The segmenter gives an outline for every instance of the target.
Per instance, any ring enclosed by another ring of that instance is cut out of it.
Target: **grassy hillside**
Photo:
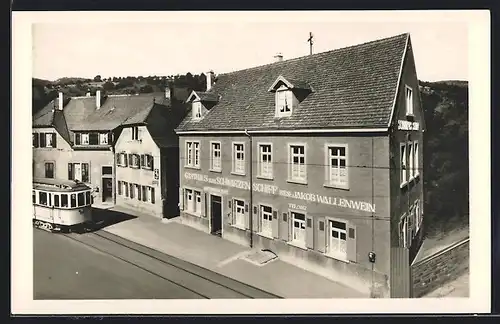
[[[206,78],[204,74],[194,75],[187,73],[186,75],[156,76],[149,76],[145,77],[141,76],[114,77],[104,78],[97,76],[93,79],[89,79],[76,77],[69,77],[61,78],[55,81],[42,80],[33,78],[33,98],[32,113],[36,112],[57,96],[57,91],[62,91],[65,95],[70,97],[83,96],[88,92],[95,94],[96,89],[101,89],[108,94],[135,94],[140,93],[163,92],[168,84],[173,84],[175,87],[184,88],[189,92],[192,90],[204,90],[206,87]]]

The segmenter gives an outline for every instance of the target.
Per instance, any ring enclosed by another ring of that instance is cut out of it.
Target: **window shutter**
[[[130,189],[129,187],[130,198],[134,198],[134,190],[133,186],[134,186],[131,182],[129,185]]]
[[[81,134],[79,133],[75,133],[75,145],[81,145]]]
[[[68,180],[72,180],[74,179],[73,176],[73,165],[72,163],[68,163]]]
[[[250,218],[249,205],[247,204],[245,204],[245,227],[246,229],[250,229],[250,220],[249,222]]]
[[[316,246],[318,251],[323,253],[326,252],[326,236],[327,238],[326,231],[327,233],[325,219],[326,218],[322,217],[318,219],[318,224],[317,229],[318,227],[316,238],[315,236],[316,242]]]
[[[133,157],[133,154],[130,154],[129,152],[128,157],[128,165],[132,167],[133,165],[133,159],[132,161]]]
[[[347,224],[347,257],[349,261],[356,262],[357,260],[357,253],[356,240],[357,235],[356,230],[356,226],[352,224]]]
[[[46,147],[46,140],[45,133],[39,133],[40,147]]]
[[[143,167],[145,166],[145,156],[146,155],[142,154],[140,156],[140,166]]]
[[[128,155],[125,153],[121,153],[123,157],[123,166],[126,167],[128,166]]]
[[[147,200],[147,193],[148,191],[146,186],[142,186],[142,199],[145,203]]]
[[[88,183],[90,182],[89,171],[89,164],[87,163],[83,163],[81,164],[82,174],[82,182]]]
[[[229,224],[233,224],[234,222],[233,220],[234,210],[231,199],[228,199],[228,222]]]
[[[307,217],[306,215],[306,247],[310,249],[314,249],[314,233],[313,220],[311,217]]]
[[[116,164],[117,166],[121,166],[120,157],[120,153],[116,153],[115,156],[116,156],[115,160],[116,158]]]
[[[113,141],[113,136],[112,132],[109,132],[108,135],[108,144],[111,145],[112,145]]]
[[[117,189],[118,195],[122,195],[122,186],[121,181],[118,181],[117,184]]]
[[[287,212],[283,212],[282,215],[280,222],[280,229],[279,233],[280,235],[280,239],[284,241],[288,241],[289,236],[288,231],[289,233],[289,227],[288,222],[289,222],[288,218],[288,214]]]
[[[257,205],[253,205],[253,210],[252,219],[253,225],[252,223],[253,231],[255,232],[259,232],[260,230],[259,223],[260,219]]]
[[[142,187],[141,185],[137,185],[135,186],[139,189],[137,190],[138,192],[138,197],[137,197],[139,201],[141,201],[143,197],[142,196]]]
[[[38,133],[34,133],[34,147],[37,148],[40,146],[39,143],[39,135]]]
[[[151,201],[153,205],[155,202],[155,190],[152,186],[151,189]]]
[[[279,213],[277,210],[273,210],[272,228],[272,234],[274,238],[279,238]]]
[[[57,139],[56,133],[52,133],[52,146],[53,148],[57,148],[56,138]]]
[[[151,163],[151,167],[150,165],[151,170],[154,170],[154,159],[153,155],[149,155]]]
[[[184,210],[184,202],[183,200],[184,196],[183,189],[181,188],[179,188],[179,210],[182,211]]]
[[[293,239],[293,220],[292,213],[289,213],[288,222],[288,241],[292,241]]]

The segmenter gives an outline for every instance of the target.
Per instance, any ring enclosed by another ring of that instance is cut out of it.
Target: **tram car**
[[[52,232],[59,232],[84,231],[92,228],[92,207],[93,200],[91,188],[83,183],[75,181],[42,178],[40,179],[33,179],[32,195],[33,205],[33,225],[37,228],[43,229]]]

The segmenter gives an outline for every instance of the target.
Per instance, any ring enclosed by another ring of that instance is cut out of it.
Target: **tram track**
[[[179,287],[187,290],[205,299],[222,298],[283,298],[258,288],[243,283],[223,275],[176,258],[151,249],[138,243],[128,241],[109,233],[90,232],[83,234],[68,234],[64,233],[58,234],[85,245],[100,252],[111,256],[136,267],[173,284]],[[126,251],[136,255],[132,258],[123,256]],[[171,271],[168,277],[160,273]],[[192,287],[197,285],[197,289]],[[226,284],[222,282],[226,280]]]

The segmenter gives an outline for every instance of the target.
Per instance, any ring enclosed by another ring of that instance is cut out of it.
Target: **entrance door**
[[[221,200],[222,200],[220,196],[212,195],[210,195],[211,201],[211,234],[222,236],[222,204]]]
[[[113,193],[112,182],[112,178],[102,178],[102,201],[105,202],[111,202],[113,199]]]

